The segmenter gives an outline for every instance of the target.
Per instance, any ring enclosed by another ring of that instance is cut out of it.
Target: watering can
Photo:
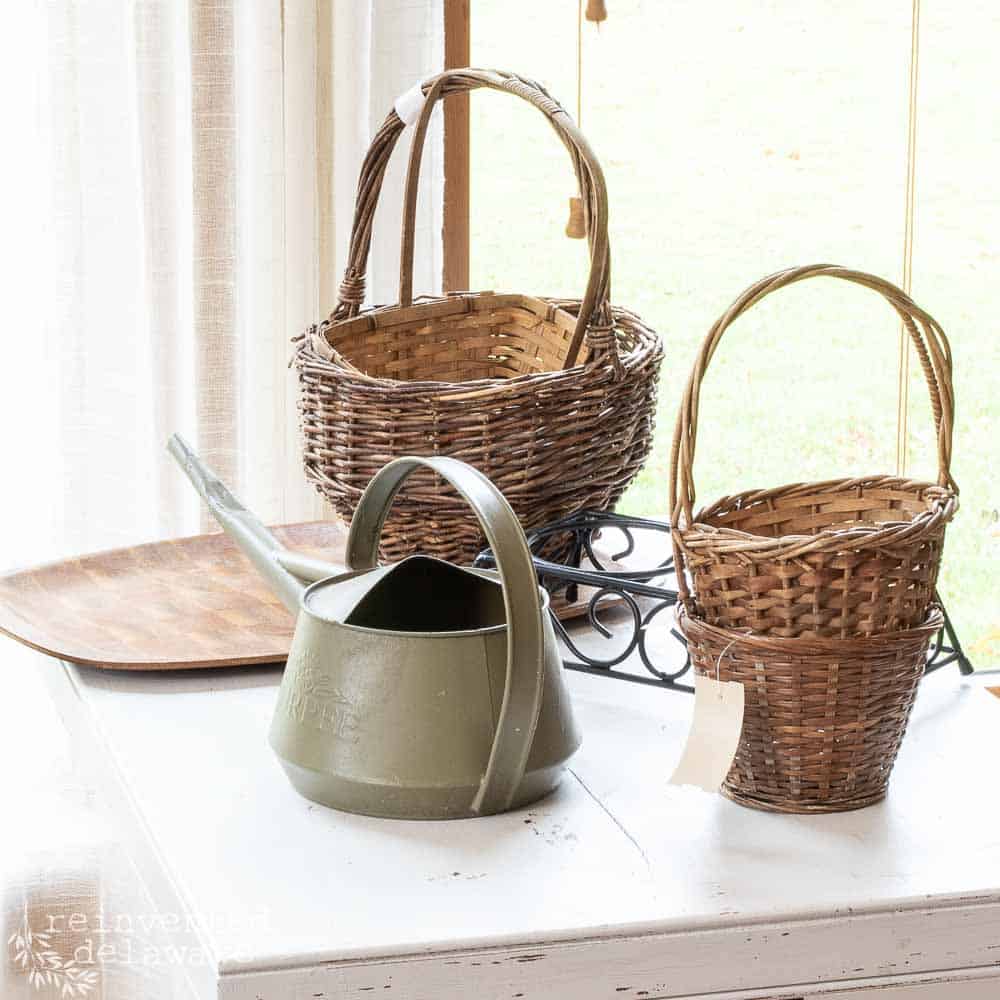
[[[461,461],[445,457],[402,457],[384,466],[369,483],[352,518],[346,550],[347,570],[284,550],[271,533],[238,501],[176,434],[167,445],[216,518],[298,618],[270,732],[270,742],[294,787],[306,798],[345,811],[385,817],[441,819],[493,814],[528,804],[553,790],[580,740],[565,687],[556,640],[547,611],[548,597],[538,584],[523,530],[503,496],[485,476]],[[419,555],[379,568],[376,556],[382,527],[396,493],[409,475],[422,466],[445,478],[474,509],[496,559],[498,572],[467,568]]]

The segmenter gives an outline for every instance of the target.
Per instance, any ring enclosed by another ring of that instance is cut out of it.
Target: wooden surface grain
[[[467,290],[470,286],[470,111],[468,94],[460,94],[444,104],[443,289],[447,291]],[[470,66],[470,0],[444,0],[444,20],[445,70]]]
[[[153,670],[245,665],[285,661],[295,621],[228,537],[219,532],[109,551],[0,576],[0,631],[40,651],[74,663],[118,669]],[[288,548],[338,564],[342,559],[347,530],[340,522],[322,521],[278,526],[272,530]]]
[[[285,662],[295,622],[249,562],[224,533],[213,533],[113,550],[0,575],[0,632],[34,649],[72,663],[116,670],[157,670],[236,667]],[[272,531],[288,549],[341,566],[348,529],[340,521],[318,521],[272,527]],[[554,600],[555,612],[564,621],[586,613],[593,588],[581,587],[576,603]],[[616,568],[616,562],[605,554],[605,566]],[[618,602],[610,597],[601,606],[605,609]]]

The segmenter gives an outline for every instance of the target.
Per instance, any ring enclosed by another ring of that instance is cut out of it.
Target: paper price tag
[[[744,714],[744,686],[737,682],[720,682],[711,677],[698,674],[695,678],[695,702],[692,723],[681,758],[669,782],[676,785],[693,785],[710,792],[716,792],[725,780],[738,749]]]

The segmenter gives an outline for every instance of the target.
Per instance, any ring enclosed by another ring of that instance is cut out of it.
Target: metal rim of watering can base
[[[304,766],[284,756],[271,744],[291,784],[298,793],[308,800],[340,812],[385,819],[428,821],[482,818],[482,814],[472,810],[470,804],[479,786],[475,784],[456,786],[427,786],[407,787],[371,782],[362,782]],[[545,798],[558,788],[565,768],[564,761],[560,763],[525,771],[509,809],[522,809]],[[382,789],[382,806],[373,805],[372,789]]]

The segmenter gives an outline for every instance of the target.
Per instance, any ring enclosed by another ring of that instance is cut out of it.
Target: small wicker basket
[[[399,305],[363,310],[364,281],[376,204],[389,157],[405,125],[393,110],[377,133],[362,167],[347,270],[335,312],[303,337],[296,354],[306,475],[342,516],[349,519],[367,482],[389,459],[408,454],[443,454],[462,459],[486,474],[507,497],[527,530],[584,508],[612,508],[644,463],[650,449],[662,348],[659,338],[636,316],[609,303],[610,262],[606,187],[600,165],[570,116],[537,84],[509,73],[464,69],[444,73],[422,84],[425,100],[415,128],[406,181]],[[412,296],[413,240],[420,159],[431,111],[437,100],[483,87],[516,95],[541,110],[570,154],[582,197],[590,251],[590,274],[583,300],[561,300],[522,294],[466,293],[416,300]],[[429,473],[417,476],[401,490],[383,532],[382,557],[393,561],[417,550],[454,562],[470,562],[485,544],[478,526],[452,489]]]
[[[679,609],[678,622],[687,641],[693,667],[699,673],[744,684],[745,705],[743,727],[736,758],[722,789],[725,795],[740,804],[771,811],[794,813],[847,811],[876,803],[885,796],[889,777],[904,734],[931,639],[944,623],[940,611],[934,606],[915,629],[856,639],[778,638],[711,626]]]
[[[950,474],[954,404],[950,347],[939,325],[898,288],[875,276],[830,265],[815,265],[778,272],[748,288],[713,326],[699,352],[684,393],[674,433],[670,472],[672,535],[680,596],[690,616],[721,627],[747,629],[761,636],[846,638],[892,632],[919,626],[933,602],[946,525],[958,508],[957,488]],[[935,485],[887,475],[796,484],[729,495],[693,514],[695,495],[693,468],[701,382],[723,334],[735,320],[767,294],[798,281],[823,275],[840,278],[878,291],[898,313],[916,349],[930,393],[938,450],[938,481]]]

